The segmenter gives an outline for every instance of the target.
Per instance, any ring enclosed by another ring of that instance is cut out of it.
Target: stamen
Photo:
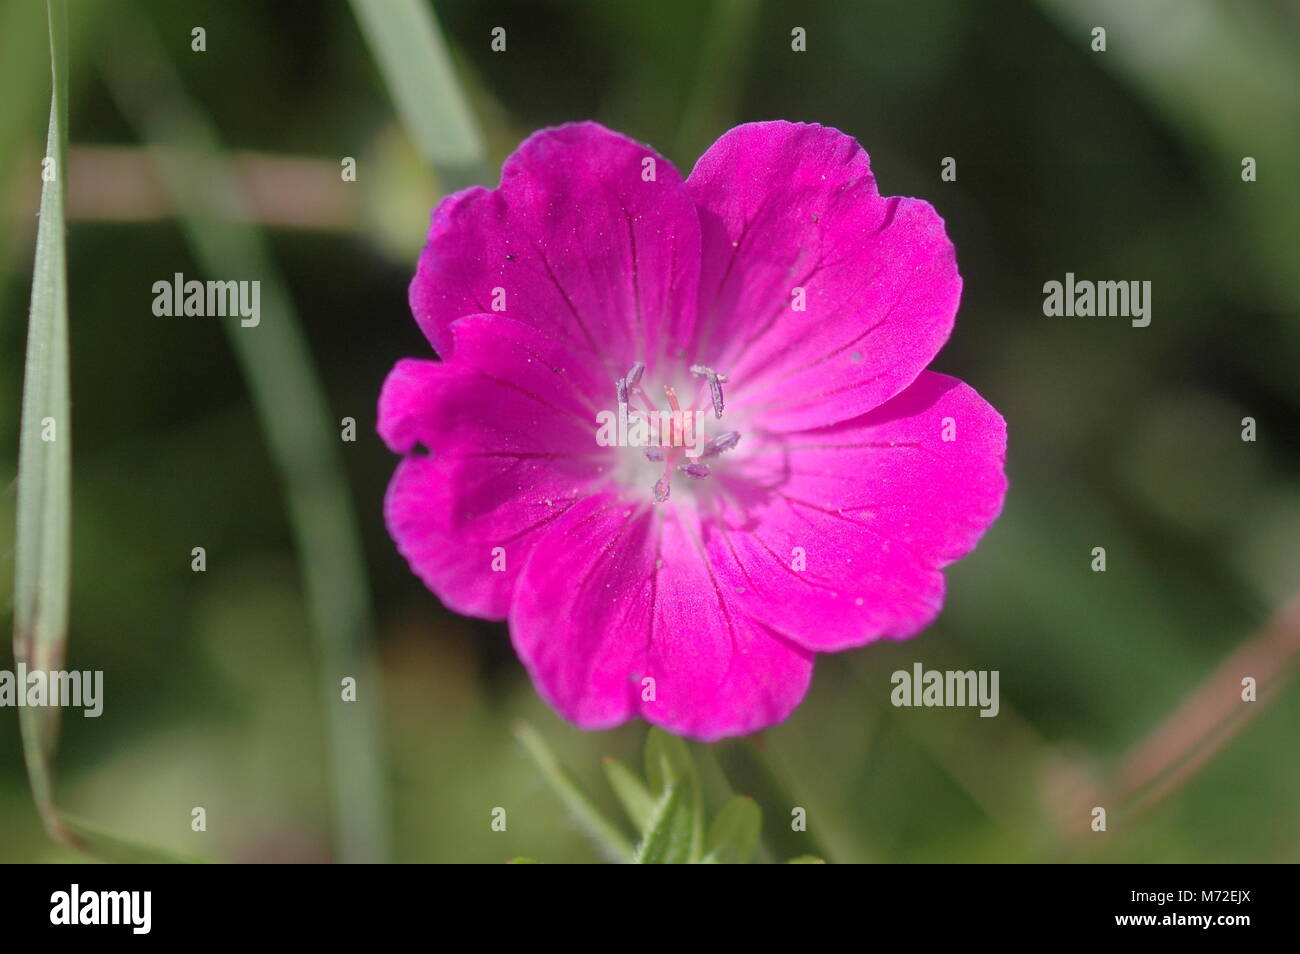
[[[625,418],[627,414],[628,400],[628,387],[626,378],[616,380],[616,389],[617,401],[619,409],[620,419]]]
[[[727,381],[727,376],[719,373],[706,366],[700,365],[692,365],[689,370],[693,375],[706,377],[709,385],[712,403],[716,418],[721,419],[725,407],[721,385]]]
[[[741,436],[738,431],[729,430],[707,440],[699,457],[704,458],[715,457],[726,451],[733,449],[738,443]]]
[[[635,361],[625,377],[616,381],[616,392],[620,418],[625,418],[628,412],[629,396],[629,389],[637,387],[645,368],[644,362]]]
[[[667,447],[658,442],[642,448],[646,461],[663,464],[663,472],[653,485],[653,499],[657,504],[670,500],[672,474],[679,470],[695,480],[711,476],[712,467],[702,459],[716,457],[736,447],[742,435],[736,430],[725,431],[703,442],[690,445],[700,449],[699,456],[682,461],[683,452],[679,444],[686,436],[679,432],[685,425],[684,414],[697,415],[695,406],[684,412],[677,391],[670,385],[664,385],[663,390],[673,420],[669,423]],[[648,412],[658,411],[648,392],[640,387],[647,365],[639,360],[632,363],[626,375],[615,382],[620,414],[629,414],[631,400],[635,396],[639,408],[644,407]],[[727,382],[728,377],[705,365],[694,365],[689,368],[690,373],[707,381],[715,417],[721,418],[725,408],[722,384]]]

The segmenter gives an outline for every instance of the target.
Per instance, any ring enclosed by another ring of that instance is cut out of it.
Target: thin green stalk
[[[122,4],[114,12],[118,29],[114,43],[102,46],[104,74],[115,100],[155,158],[193,256],[206,273],[226,279],[261,281],[261,322],[253,328],[231,319],[223,325],[242,369],[273,458],[283,479],[291,526],[300,560],[311,627],[317,644],[328,743],[337,858],[347,863],[384,861],[388,850],[388,801],[378,733],[380,685],[368,637],[373,630],[367,575],[358,528],[340,456],[340,441],[298,317],[263,234],[253,226],[230,220],[244,202],[214,126],[187,93],[150,25]],[[340,685],[345,677],[356,678],[357,701],[343,702]]]
[[[602,851],[614,861],[629,862],[633,856],[633,845],[620,829],[604,815],[558,760],[541,735],[530,725],[520,722],[515,729],[515,734],[568,810]]]
[[[423,155],[437,173],[445,193],[481,182],[485,174],[485,148],[479,127],[457,80],[455,70],[428,0],[351,0],[352,8],[405,125]]]
[[[742,79],[746,76],[753,40],[757,9],[756,0],[715,0],[709,19],[709,25],[702,35],[697,71],[690,96],[683,110],[675,143],[675,155],[687,168],[721,132],[732,124],[739,98]]]

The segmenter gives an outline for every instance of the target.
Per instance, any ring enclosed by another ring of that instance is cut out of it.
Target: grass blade
[[[515,727],[516,735],[572,816],[612,861],[629,862],[633,852],[632,844],[615,824],[609,821],[558,760],[541,735],[532,726],[522,722]]]
[[[71,440],[65,215],[68,99],[67,0],[48,0],[52,91],[45,167],[53,173],[44,175],[33,274],[19,444],[15,554],[14,629],[14,662],[27,664],[28,670],[61,670],[66,654],[70,587],[71,515]],[[54,799],[53,772],[59,729],[59,708],[24,706],[18,710],[24,757],[35,802],[45,830],[55,841],[105,860],[167,862],[192,860],[136,844],[61,814]]]
[[[656,804],[656,800],[640,779],[621,763],[612,758],[605,758],[603,765],[607,779],[637,831],[643,834],[652,822]]]
[[[423,0],[352,0],[352,7],[404,123],[423,155],[439,175],[443,190],[449,192],[480,182],[485,172],[485,151],[482,135],[457,80],[453,65],[430,6]]]
[[[115,863],[148,864],[170,864],[175,863],[198,864],[206,863],[206,859],[186,854],[167,852],[127,840],[100,828],[92,823],[61,813],[61,823],[72,845],[96,858]]]
[[[0,4],[0,90],[40,90],[51,67],[48,50],[32,43],[31,38],[41,30],[48,30],[50,11],[36,2]],[[6,145],[0,152],[0,181],[12,183],[19,177],[25,178],[31,172],[29,153],[30,131],[46,107],[39,95],[15,95],[0,97],[0,142]],[[8,301],[9,283],[18,279],[15,264],[26,259],[19,249],[26,241],[25,230],[14,228],[0,231],[0,300]],[[0,221],[17,221],[17,208],[23,197],[23,190],[10,189],[0,192]],[[68,22],[69,31],[84,27],[94,14],[82,16]],[[70,61],[65,60],[63,76],[70,72]],[[5,309],[0,314],[0,323],[9,316]],[[75,52],[75,37],[69,36],[68,40]]]
[[[712,7],[709,25],[702,35],[696,75],[691,94],[683,108],[675,143],[675,157],[687,170],[724,129],[732,127],[751,56],[758,11],[757,0],[716,0]]]
[[[256,277],[261,283],[261,324],[250,329],[229,321],[224,326],[247,382],[272,455],[284,481],[291,527],[302,568],[308,612],[318,651],[333,800],[336,856],[343,862],[376,862],[386,859],[388,847],[388,800],[378,736],[379,674],[368,643],[372,625],[367,575],[357,521],[341,463],[339,438],[298,317],[262,232],[230,215],[245,204],[215,129],[198,104],[190,99],[151,27],[125,4],[114,8],[118,27],[115,43],[102,48],[104,73],[113,96],[154,156],[192,253],[207,274],[233,278]],[[342,703],[339,688],[344,676],[356,677],[357,701]]]
[[[48,0],[52,90],[45,166],[54,173],[44,176],[33,274],[19,447],[15,552],[14,661],[42,670],[60,669],[65,655],[70,581],[70,416],[65,218],[65,168],[67,149],[67,13],[65,0]],[[26,763],[35,800],[46,830],[59,841],[68,842],[55,806],[52,788],[52,764],[57,743],[59,709],[26,707],[18,709]]]

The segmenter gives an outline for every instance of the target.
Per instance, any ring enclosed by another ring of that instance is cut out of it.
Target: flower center
[[[671,493],[671,481],[675,472],[681,472],[694,479],[708,478],[713,467],[707,462],[734,448],[742,435],[736,430],[723,430],[704,439],[703,434],[706,412],[698,406],[707,396],[716,420],[722,420],[725,408],[722,385],[728,381],[727,376],[705,365],[690,365],[689,372],[697,380],[696,397],[688,408],[683,408],[676,388],[670,384],[663,384],[662,395],[667,407],[659,408],[652,389],[643,385],[644,362],[635,361],[626,376],[615,381],[620,420],[645,421],[646,440],[642,452],[647,461],[663,464],[663,471],[651,488],[655,503],[667,501]]]

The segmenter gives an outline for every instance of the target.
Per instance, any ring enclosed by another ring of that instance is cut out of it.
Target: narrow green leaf
[[[52,92],[33,277],[19,441],[15,554],[14,656],[31,670],[62,669],[66,653],[68,607],[70,598],[71,456],[65,215],[68,95],[67,16],[66,0],[48,0],[47,11],[49,27]],[[136,844],[61,813],[54,799],[53,775],[59,728],[59,710],[54,707],[24,707],[19,710],[20,735],[34,800],[47,833],[58,842],[106,861],[193,861]]]
[[[680,110],[680,121],[675,144],[676,158],[686,163],[693,162],[716,137],[719,131],[734,125],[737,106],[744,87],[754,45],[755,27],[758,21],[759,7],[757,0],[717,0],[712,5],[707,26],[700,31],[700,45],[695,75],[690,94]]]
[[[32,182],[39,171],[32,164],[31,149],[36,147],[33,127],[49,110],[41,95],[51,70],[50,47],[32,41],[33,36],[48,30],[51,11],[45,4],[29,0],[27,2],[0,4],[0,88],[11,92],[0,98],[0,163],[0,182]],[[21,272],[28,260],[21,248],[27,241],[26,230],[17,227],[0,230],[0,301],[11,301],[10,284],[27,278]],[[93,4],[77,4],[77,16],[67,19],[66,45],[71,49],[62,66],[61,76],[70,76],[77,61],[77,37],[94,28],[100,8]],[[26,208],[26,189],[12,188],[0,191],[0,221],[19,222],[19,207]],[[8,318],[18,319],[18,310],[2,309],[0,313],[0,333],[16,335],[17,329],[8,328]]]
[[[826,864],[825,859],[811,855],[804,855],[790,859],[786,864]]]
[[[656,804],[646,835],[637,849],[634,861],[640,864],[675,864],[686,863],[691,860],[692,824],[689,801],[689,782],[678,781],[671,784]]]
[[[520,722],[515,728],[516,735],[570,813],[588,835],[611,860],[625,862],[631,859],[633,853],[631,842],[616,825],[605,816],[572,776],[560,763],[541,735],[530,725]]]
[[[667,790],[674,782],[683,781],[687,782],[692,836],[690,861],[695,862],[701,860],[704,850],[704,818],[703,791],[695,764],[685,740],[652,726],[647,737],[645,751],[646,774],[651,794],[657,797]]]
[[[191,864],[206,863],[204,859],[186,854],[166,851],[133,842],[108,832],[89,822],[63,814],[61,820],[69,844],[100,860],[115,863],[156,864]]]
[[[655,796],[661,795],[676,781],[696,778],[696,771],[686,743],[680,738],[653,726],[649,732],[645,746],[645,768],[650,791]]]
[[[245,378],[269,448],[283,480],[292,531],[302,570],[306,603],[319,658],[320,690],[331,756],[329,765],[337,857],[343,862],[378,862],[388,857],[388,799],[378,729],[381,688],[369,639],[372,629],[370,597],[358,523],[343,470],[338,433],[297,314],[264,235],[239,214],[245,203],[215,128],[198,103],[190,99],[151,26],[128,3],[114,6],[114,43],[100,45],[104,77],[123,115],[137,128],[160,172],[195,260],[209,276],[260,281],[260,322],[250,328],[229,319],[222,323]],[[356,701],[342,702],[339,688],[344,677],[356,678]]]
[[[623,807],[639,833],[644,835],[652,819],[655,806],[655,799],[641,780],[620,762],[612,758],[605,758],[603,765],[607,779]]]
[[[48,0],[52,92],[31,297],[19,442],[15,552],[14,623],[14,657],[33,671],[61,669],[65,655],[70,582],[70,450],[71,432],[68,359],[68,331],[64,201],[66,192],[67,120],[67,13],[65,0]],[[20,729],[33,796],[46,829],[56,840],[68,841],[54,802],[52,775],[59,725],[56,707],[26,707],[19,710]]]
[[[706,843],[709,859],[720,863],[743,864],[748,862],[756,850],[761,829],[761,810],[751,798],[737,795],[726,803],[711,823]]]
[[[426,0],[352,0],[352,7],[404,123],[424,155],[437,172],[447,192],[481,181],[485,171],[485,151],[479,128],[457,80],[455,70],[430,5]]]

